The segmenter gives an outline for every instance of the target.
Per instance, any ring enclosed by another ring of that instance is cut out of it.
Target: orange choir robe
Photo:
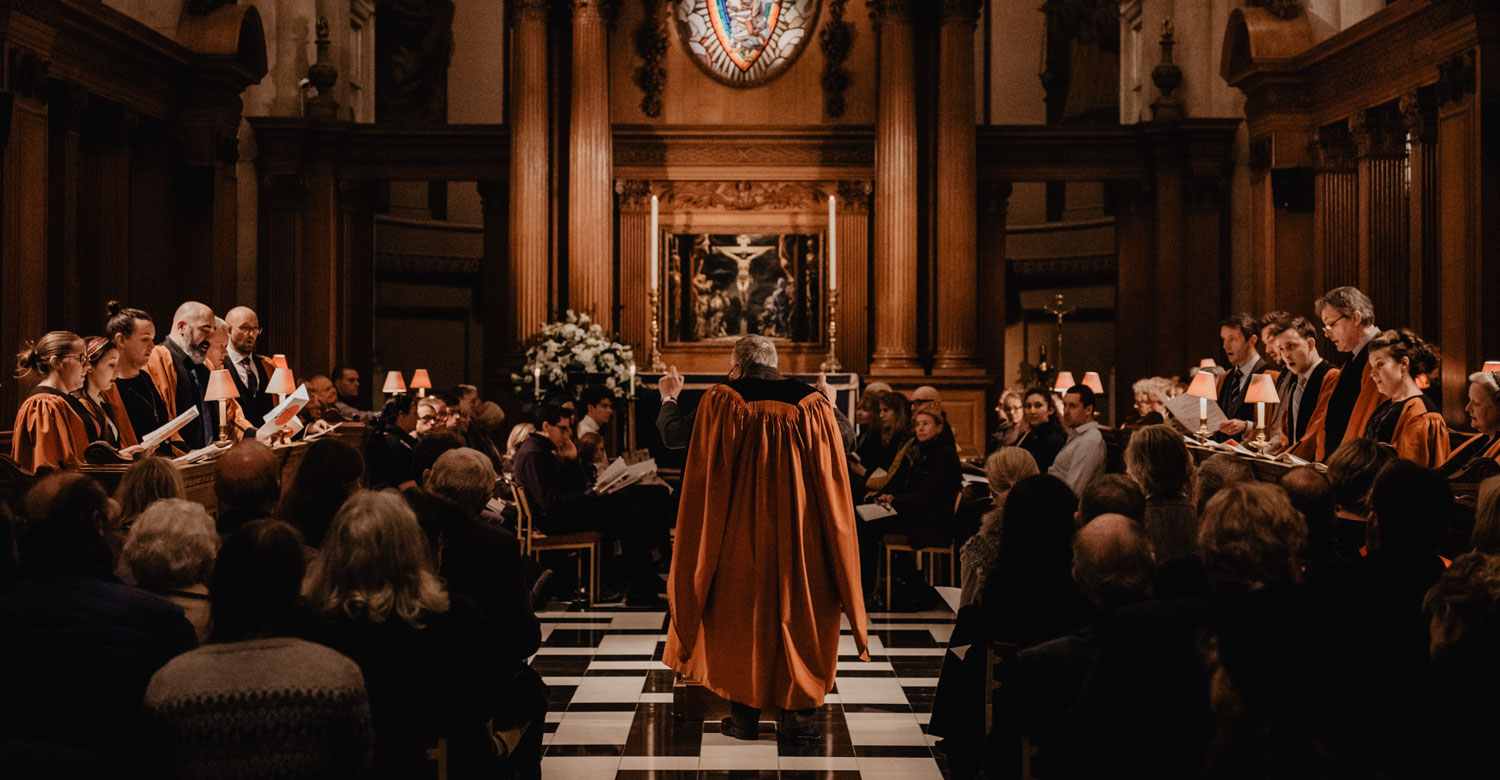
[[[33,475],[40,469],[58,470],[75,468],[82,463],[83,453],[89,443],[83,422],[65,395],[49,388],[37,387],[24,401],[18,410],[11,441],[11,456],[22,470]]]
[[[119,432],[120,438],[120,448],[125,449],[139,444],[140,440],[131,423],[118,389],[112,382],[107,390],[102,394],[105,402],[109,405],[106,408]]]
[[[1475,456],[1472,448],[1480,446],[1485,438],[1485,434],[1473,434],[1449,454],[1440,467],[1450,474],[1450,480],[1460,470],[1459,466],[1465,465],[1466,461]],[[1500,438],[1496,438],[1477,458],[1488,459],[1500,464]]]
[[[798,401],[749,400],[730,385],[717,385],[705,394],[698,408],[684,474],[668,590],[671,619],[663,662],[724,698],[753,707],[796,710],[819,707],[833,687],[838,656],[840,611],[847,613],[860,658],[868,659],[866,624],[854,514],[842,442],[832,406],[815,390]]]
[[[1350,419],[1343,438],[1345,441],[1360,437],[1364,432],[1371,417],[1374,413],[1386,399],[1379,391],[1368,368],[1362,371],[1360,391],[1351,413]]]
[[[1415,462],[1429,468],[1435,468],[1448,458],[1451,445],[1447,426],[1442,414],[1438,411],[1428,409],[1426,396],[1418,395],[1404,401],[1393,433],[1389,442],[1397,451],[1399,457]]]
[[[1315,403],[1314,410],[1302,437],[1291,448],[1292,454],[1305,460],[1321,462],[1329,454],[1326,450],[1327,438],[1326,421],[1328,405],[1341,373],[1340,369],[1330,367],[1323,377]],[[1304,397],[1301,403],[1307,403],[1309,399]]]

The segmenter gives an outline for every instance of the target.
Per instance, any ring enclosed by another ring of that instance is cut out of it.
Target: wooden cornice
[[[264,175],[298,174],[311,167],[332,168],[333,175],[340,179],[423,180],[448,180],[459,181],[506,180],[509,174],[510,156],[509,130],[505,125],[464,124],[393,126],[384,124],[318,123],[303,119],[264,117],[251,117]]]
[[[1104,181],[1149,179],[1157,170],[1170,169],[1188,175],[1216,177],[1222,175],[1230,160],[1237,119],[1190,119],[1179,122],[1067,127],[1031,125],[981,126],[977,132],[979,177],[983,181]]]
[[[754,169],[759,180],[803,180],[817,178],[859,179],[872,177],[874,168],[874,129],[869,126],[745,126],[728,128],[705,126],[658,126],[617,124],[613,127],[615,178],[664,178],[698,180],[744,180],[747,166]]]

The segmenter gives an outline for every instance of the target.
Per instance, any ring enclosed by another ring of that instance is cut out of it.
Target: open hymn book
[[[594,486],[595,492],[600,495],[612,493],[657,474],[656,462],[652,458],[638,459],[632,457],[633,463],[627,463],[626,457],[622,456],[616,459],[599,474]]]
[[[140,446],[143,451],[149,451],[161,444],[199,416],[199,409],[193,405],[167,423],[141,437]],[[97,464],[118,463],[128,463],[132,461],[131,456],[122,455],[119,450],[101,441],[92,443],[85,449],[85,462]]]

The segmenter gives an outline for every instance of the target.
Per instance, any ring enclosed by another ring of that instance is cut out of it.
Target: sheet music
[[[145,435],[141,440],[141,446],[145,449],[150,449],[158,446],[165,440],[173,435],[190,422],[198,418],[200,412],[196,406],[192,406],[161,427]]]
[[[879,519],[896,515],[896,511],[879,504],[870,503],[860,505],[856,507],[856,512],[860,519],[866,521]]]
[[[278,432],[292,420],[309,401],[309,396],[306,384],[302,384],[296,391],[289,395],[276,407],[266,415],[264,424],[257,430],[257,437],[269,436]]]
[[[1169,399],[1157,390],[1157,397],[1162,400],[1173,417],[1179,420],[1191,431],[1198,431],[1200,416],[1200,398],[1185,393]],[[1215,400],[1207,399],[1207,428],[1212,433],[1217,432],[1220,425],[1228,419]]]

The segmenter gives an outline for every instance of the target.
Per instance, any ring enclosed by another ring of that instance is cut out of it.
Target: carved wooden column
[[[258,216],[258,251],[260,268],[258,316],[278,332],[268,334],[280,350],[300,363],[298,337],[299,308],[297,290],[301,283],[299,262],[302,252],[302,212],[305,189],[302,175],[292,164],[277,162],[287,167],[264,172],[261,177]],[[263,147],[260,160],[262,166],[267,166],[268,150]],[[360,365],[362,373],[368,369],[368,365]],[[374,379],[366,376],[365,381],[372,384]]]
[[[839,296],[838,317],[838,357],[847,371],[868,373],[870,305],[869,296],[869,224],[873,187],[870,181],[839,181],[837,185],[838,209],[837,215],[838,287]]]
[[[1314,132],[1310,148],[1316,169],[1316,218],[1314,232],[1315,261],[1320,272],[1318,288],[1321,292],[1338,286],[1358,285],[1358,186],[1353,144],[1343,122],[1320,128]]]
[[[1152,276],[1155,257],[1151,184],[1148,180],[1128,180],[1112,184],[1116,200],[1116,261],[1117,265],[1115,373],[1120,380],[1113,398],[1109,399],[1118,415],[1125,415],[1133,398],[1130,393],[1120,391],[1136,378],[1162,374],[1170,376],[1182,370],[1180,366],[1158,364],[1150,347],[1159,331],[1157,315],[1161,308],[1155,302],[1166,304],[1169,300],[1155,291]]]
[[[569,141],[568,214],[568,250],[567,267],[569,308],[587,312],[608,329],[614,328],[612,241],[612,142],[609,107],[607,31],[600,0],[572,0],[571,116]]]
[[[645,180],[616,180],[614,187],[618,210],[619,270],[620,299],[626,304],[620,307],[617,333],[623,342],[632,346],[637,364],[643,366],[647,364],[650,319],[651,313],[648,304],[650,264],[661,259],[650,257],[650,236],[653,229],[650,219],[650,198],[653,191],[652,182]],[[659,268],[663,296],[665,292],[666,272]],[[663,220],[669,225],[671,218],[668,214]],[[659,324],[665,328],[664,318]]]
[[[934,371],[950,375],[983,375],[983,368],[975,361],[977,260],[976,233],[977,188],[974,65],[974,31],[980,3],[973,0],[943,0],[939,49],[939,87],[942,93],[938,105],[936,188],[937,255],[935,259],[937,294],[937,340]]]
[[[130,269],[131,136],[140,118],[135,113],[108,106],[91,106],[86,121],[91,129],[84,137],[83,162],[90,174],[80,193],[79,210],[92,229],[78,233],[78,251],[80,256],[97,258],[97,284],[106,301],[113,298],[135,305],[132,301],[136,292],[129,283]],[[102,316],[99,311],[90,311],[91,320]]]
[[[1436,169],[1437,161],[1435,92],[1429,88],[1408,93],[1399,102],[1411,146],[1408,163],[1410,178],[1408,209],[1410,324],[1421,333],[1437,334],[1441,326],[1441,264],[1438,242],[1438,206]]]
[[[49,320],[56,324],[88,322],[98,318],[104,302],[94,303],[98,295],[98,272],[90,258],[85,258],[86,267],[81,268],[78,250],[82,131],[88,96],[84,90],[70,85],[53,82],[49,103],[50,136],[48,145],[49,163],[48,247],[50,270],[47,293]]]
[[[870,371],[877,375],[917,375],[922,373],[917,354],[917,131],[915,109],[915,79],[914,38],[910,0],[875,0],[874,10],[879,40],[879,87],[876,136],[875,189],[875,262],[874,275],[876,344]]]
[[[47,240],[48,180],[48,124],[47,85],[48,59],[28,49],[17,47],[7,49],[5,85],[14,95],[8,138],[3,151],[3,178],[0,182],[0,262],[0,294],[4,294],[4,304],[0,308],[0,341],[9,350],[18,349],[23,340],[40,337],[49,327],[52,316],[47,310],[46,296],[38,293],[48,288]],[[0,409],[14,410],[25,390],[18,381],[7,381],[0,385]]]
[[[511,7],[513,23],[510,64],[512,102],[510,115],[511,147],[510,157],[508,258],[502,249],[493,257],[486,244],[486,261],[506,264],[502,287],[494,291],[499,297],[490,300],[505,302],[498,330],[486,332],[494,340],[487,343],[487,353],[497,350],[512,357],[519,352],[522,341],[547,319],[550,244],[547,61],[547,0],[515,0]],[[488,213],[486,217],[486,239],[491,238]]]
[[[1407,286],[1409,282],[1406,141],[1406,129],[1401,114],[1393,106],[1355,112],[1350,121],[1351,134],[1358,156],[1357,165],[1360,211],[1360,287],[1372,297],[1381,327],[1411,326],[1409,301],[1413,296]]]
[[[1008,216],[1008,201],[1013,189],[1011,181],[983,182],[978,189],[980,221],[976,231],[976,245],[978,256],[978,295],[985,305],[978,307],[977,326],[979,330],[978,344],[981,363],[987,373],[1003,381],[1006,375],[1005,332],[1008,322],[1008,307],[1006,245],[1006,227]]]
[[[1500,272],[1489,268],[1500,230],[1492,216],[1497,193],[1496,177],[1500,174],[1500,156],[1482,142],[1489,104],[1495,101],[1493,94],[1482,94],[1479,88],[1477,56],[1492,49],[1464,51],[1439,64],[1437,87],[1437,198],[1442,207],[1437,219],[1439,232],[1442,324],[1438,342],[1442,348],[1441,382],[1444,414],[1451,424],[1465,421],[1462,407],[1467,397],[1467,375],[1500,352],[1500,332],[1488,302],[1497,300]]]

